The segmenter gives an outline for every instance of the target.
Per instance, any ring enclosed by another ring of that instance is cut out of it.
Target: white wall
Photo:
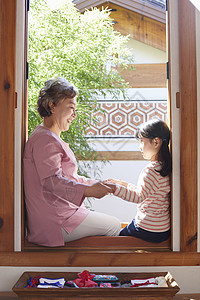
[[[103,163],[99,162],[94,163],[91,172],[91,178],[96,178],[99,176],[95,176],[97,166],[102,171],[102,175],[98,179],[104,180],[110,178],[121,179],[125,181],[130,182],[137,185],[137,180],[140,173],[143,168],[149,162],[145,161],[111,161],[105,165]],[[122,222],[129,222],[133,219],[136,214],[137,207],[136,204],[125,201],[115,196],[106,196],[101,199],[90,199],[91,203],[91,209],[100,212],[115,216]]]
[[[127,46],[130,48],[133,54],[134,59],[134,63],[138,64],[147,63],[166,63],[167,59],[166,54],[166,52],[155,48],[130,38]]]
[[[24,89],[23,88],[24,68],[24,29],[25,31],[24,24],[24,17],[25,19],[24,10],[24,5],[23,0],[19,0],[21,1],[17,1],[17,9],[16,32],[16,63],[15,86],[15,90],[17,93],[17,107],[15,110],[15,159],[14,188],[15,197],[14,205],[15,209],[14,216],[14,224],[15,228],[14,237],[14,248],[17,252],[21,250],[21,241],[20,243],[21,237],[21,149],[22,145],[21,138],[22,133],[21,129],[22,123],[22,101]]]

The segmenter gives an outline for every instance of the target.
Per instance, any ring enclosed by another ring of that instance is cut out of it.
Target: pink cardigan
[[[24,182],[25,198],[28,221],[28,241],[46,246],[60,246],[64,245],[64,241],[61,228],[70,233],[85,219],[89,212],[83,204],[84,196],[83,196],[86,185],[90,185],[96,182],[96,180],[91,180],[77,174],[77,163],[75,157],[68,144],[63,141],[58,136],[48,129],[38,125],[31,135],[25,147],[24,158]]]

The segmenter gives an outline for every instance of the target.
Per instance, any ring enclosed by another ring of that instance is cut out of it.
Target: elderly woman
[[[83,201],[85,197],[93,197],[100,198],[112,192],[111,188],[98,181],[86,178],[77,174],[77,163],[74,155],[68,144],[60,138],[61,132],[68,130],[72,122],[76,117],[76,98],[78,94],[78,89],[63,78],[55,78],[57,79],[48,80],[40,91],[38,101],[38,111],[43,120],[43,124],[36,127],[25,146],[24,159],[24,180],[25,200],[27,212],[28,232],[28,241],[46,246],[62,246],[66,242],[82,238],[87,236],[102,235],[114,236],[119,235],[120,229],[120,222],[115,217],[96,212],[90,211],[84,207]]]

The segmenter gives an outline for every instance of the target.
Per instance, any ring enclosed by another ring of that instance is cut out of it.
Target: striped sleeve
[[[127,201],[136,203],[140,203],[143,201],[157,190],[159,186],[159,183],[157,177],[155,173],[156,171],[151,168],[145,168],[140,174],[137,186],[135,186],[132,184],[130,184],[126,187],[118,185],[116,186],[116,190],[114,194],[114,195],[119,197]]]

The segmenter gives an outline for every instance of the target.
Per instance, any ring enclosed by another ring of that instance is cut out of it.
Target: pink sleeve
[[[52,176],[44,179],[43,182],[43,193],[46,194],[50,202],[58,201],[68,201],[73,203],[79,207],[82,203],[84,199],[84,193],[86,186],[82,184],[72,181],[68,180],[65,178],[58,175],[59,176]]]
[[[62,161],[63,154],[63,150],[61,145],[56,139],[51,136],[45,135],[43,135],[34,142],[33,149],[32,149],[35,166],[37,170],[37,172],[40,178],[40,180],[42,180],[50,176],[57,175],[62,175],[61,161]]]
[[[62,159],[65,154],[61,144],[57,140],[51,136],[43,135],[35,141],[32,150],[34,163],[42,185],[46,197],[52,202],[59,199],[60,201],[62,200],[72,202],[77,205],[80,206],[84,199],[83,195],[86,187],[83,183],[76,182],[70,179],[64,178],[62,174]]]

